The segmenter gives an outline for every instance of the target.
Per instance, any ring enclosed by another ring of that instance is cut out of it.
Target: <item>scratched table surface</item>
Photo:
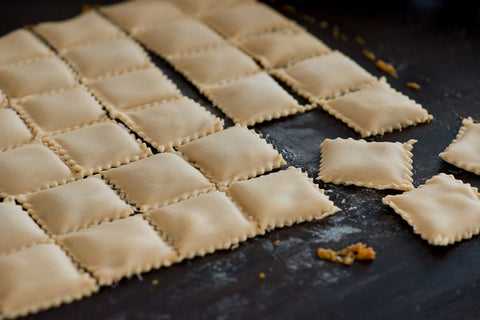
[[[28,319],[283,319],[323,318],[346,319],[478,319],[480,315],[480,236],[446,247],[432,247],[412,232],[412,228],[388,207],[380,203],[383,196],[396,192],[347,186],[319,183],[342,211],[321,221],[302,224],[278,230],[247,241],[234,250],[224,251],[124,280],[112,287],[103,288],[90,298],[32,315]],[[413,138],[419,141],[414,147],[414,185],[418,186],[434,175],[444,172],[480,188],[480,177],[445,163],[438,156],[456,135],[461,123],[459,118],[470,116],[480,121],[480,6],[450,1],[393,1],[386,7],[383,1],[289,1],[266,2],[299,23],[330,46],[344,52],[373,74],[381,76],[374,64],[363,56],[362,50],[367,47],[379,58],[392,63],[398,71],[399,79],[387,78],[393,87],[421,103],[435,117],[433,122],[368,139],[375,141],[406,141]],[[320,158],[319,145],[325,138],[346,137],[360,138],[358,134],[319,108],[306,113],[253,127],[279,150],[290,165],[299,166],[312,177],[317,177]],[[0,1],[0,34],[25,25],[50,20],[63,20],[78,14],[83,0]],[[316,248],[323,247],[338,249],[359,241],[365,242],[377,251],[377,259],[373,262],[344,266],[316,259]],[[178,84],[183,93],[195,99],[219,116],[225,118],[198,91],[163,61],[152,54],[153,61]],[[420,83],[421,89],[415,92],[404,84],[409,81]],[[366,41],[364,47],[354,40],[359,35]],[[258,275],[263,271],[267,277],[261,282]],[[329,22],[326,29],[319,25],[321,21]],[[272,244],[277,238],[281,243],[276,247]],[[333,36],[333,29],[338,30],[338,37]],[[103,5],[115,1],[98,1]]]

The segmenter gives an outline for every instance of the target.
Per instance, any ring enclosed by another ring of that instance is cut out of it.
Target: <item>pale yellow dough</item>
[[[79,127],[79,126],[89,124],[99,120],[107,115],[101,106],[85,88],[77,87],[72,89],[63,91],[52,95],[37,96],[33,96],[19,103],[20,110],[24,116],[35,129],[38,133],[49,134],[53,132],[60,132]]]
[[[263,72],[233,81],[222,85],[210,87],[205,89],[205,93],[209,99],[229,117],[236,123],[249,126],[273,119],[295,114],[299,112],[303,112],[306,109],[302,106],[277,83],[267,74]]]
[[[480,124],[475,122],[471,117],[463,120],[462,125],[457,136],[447,148],[439,156],[446,161],[458,167],[474,173],[480,176]]]
[[[328,112],[345,123],[356,131],[360,133],[362,137],[367,137],[371,135],[379,135],[406,127],[433,120],[433,117],[419,104],[391,88],[386,82],[383,77],[381,80],[362,90],[348,94],[336,99],[321,102],[322,107]]]
[[[64,49],[71,48],[77,45],[92,42],[98,42],[105,39],[124,36],[123,35],[120,30],[94,10],[90,10],[73,18],[57,22],[44,22],[34,27],[34,30],[47,40],[51,45],[60,51]]]
[[[148,158],[114,169],[107,171],[102,174],[105,179],[123,194],[128,201],[144,211],[162,206],[179,201],[200,193],[213,189],[213,185],[197,170],[178,155],[173,153],[160,153]]]
[[[399,195],[390,195],[383,198],[383,203],[390,206],[405,220],[413,227],[413,231],[418,234],[430,244],[435,245],[448,245],[464,239],[469,239],[480,232],[480,195],[477,189],[456,179],[451,175],[441,173],[427,181],[425,185],[420,186],[416,189]]]
[[[283,69],[274,70],[273,74],[293,88],[299,94],[307,98],[313,103],[317,103],[322,100],[337,97],[348,92],[357,90],[366,86],[376,81],[376,78],[370,74],[355,62],[338,51],[333,52],[301,61]]]
[[[10,252],[20,250],[28,246],[47,240],[48,236],[43,231],[21,207],[13,202],[2,202],[0,205],[0,256]]]
[[[38,143],[25,145],[5,152],[0,152],[0,196],[13,195],[36,191],[63,183],[73,179],[73,174],[68,166],[53,152],[45,146]]]
[[[38,60],[34,60],[25,64],[0,66],[0,86],[7,96],[16,99],[25,97],[29,95],[40,94],[62,90],[73,87],[77,83],[75,77],[71,71],[59,57],[49,57]]]
[[[218,34],[206,25],[197,20],[190,18],[184,18],[167,22],[150,29],[138,33],[134,36],[147,47],[154,52],[164,57],[175,56],[217,45],[224,44],[225,40]]]
[[[128,216],[133,212],[132,208],[122,201],[116,193],[104,182],[97,177],[89,177],[84,179],[17,198],[22,204],[37,221],[41,225],[52,234],[61,234],[74,231],[108,220],[112,220]]]
[[[7,255],[0,256],[0,305],[1,315],[7,318],[22,316],[65,303],[71,302],[90,295],[98,290],[95,280],[85,273],[77,269],[69,258],[56,244],[41,244]]]
[[[266,69],[284,67],[292,63],[315,56],[325,54],[332,51],[324,43],[312,35],[300,29],[264,33],[254,36],[245,38],[237,43],[238,46],[259,61]]]
[[[242,77],[251,74],[261,71],[259,66],[248,56],[237,48],[230,45],[225,46],[215,47],[208,50],[204,50],[198,52],[169,59],[170,63],[174,65],[176,69],[182,73],[193,83],[198,87],[206,87]]]
[[[0,65],[17,63],[21,63],[33,59],[53,54],[37,37],[36,37],[29,31],[22,29],[17,29],[5,35],[0,38]]]
[[[126,73],[103,79],[90,83],[89,86],[97,97],[103,102],[110,111],[115,111],[115,109],[122,111],[135,107],[179,97],[180,93],[177,88],[161,71],[156,68],[147,68]]]
[[[63,55],[78,71],[84,78],[89,79],[95,78],[103,76],[103,77],[138,68],[144,68],[151,65],[149,58],[143,50],[133,40],[126,38],[120,38],[118,39],[111,39],[100,43],[78,46],[65,51]]]
[[[100,10],[116,23],[131,33],[135,33],[141,30],[147,29],[166,22],[173,19],[177,19],[182,17],[185,15],[177,7],[167,1],[149,0],[132,0],[102,7]]]
[[[144,144],[139,141],[124,128],[115,122],[111,121],[107,121],[98,123],[73,131],[57,135],[52,137],[55,142],[59,144],[65,155],[73,165],[78,166],[80,171],[85,175],[98,172],[143,158],[152,153]]]
[[[191,13],[195,14],[199,14],[209,12],[214,8],[218,8],[228,6],[232,6],[237,5],[241,3],[248,2],[253,2],[256,0],[201,0],[203,1],[195,0],[170,0],[171,2],[185,10]]]
[[[120,117],[128,126],[157,149],[162,152],[172,147],[180,145],[218,131],[223,130],[223,121],[213,115],[195,101],[185,97],[176,100],[170,101],[152,106],[147,108],[123,114]]]
[[[313,182],[306,174],[302,173],[301,169],[290,167],[288,169],[244,181],[233,182],[228,189],[228,193],[246,214],[258,222],[260,227],[264,230],[268,230],[278,227],[289,226],[293,224],[316,219],[321,219],[334,213],[340,210],[329,199]]]
[[[272,146],[262,139],[254,132],[249,130],[245,127],[235,126],[227,129],[196,140],[178,147],[178,149],[199,167],[202,172],[214,181],[220,186],[225,186],[233,181],[245,179],[259,175],[279,167],[286,163],[281,156]]]
[[[26,125],[14,110],[8,108],[0,109],[0,151],[3,151],[19,146],[28,142],[33,138],[32,134]]]
[[[175,248],[181,257],[191,258],[197,255],[202,256],[220,249],[227,249],[236,244],[256,235],[257,228],[255,223],[246,219],[239,210],[229,199],[223,192],[214,191],[171,205],[147,213],[155,227],[159,230],[162,237],[168,240]]]
[[[108,222],[75,232],[56,237],[58,243],[84,267],[96,277],[101,285],[109,285],[123,277],[127,277],[164,266],[168,266],[179,258],[173,249],[166,244],[140,215],[136,215],[122,219]]]
[[[221,8],[209,14],[202,16],[202,19],[212,26],[215,30],[229,38],[240,37],[249,35],[288,27],[293,25],[293,22],[288,19],[266,5],[255,2],[244,3],[231,7]]]
[[[412,155],[411,151],[416,140],[410,140],[406,143],[402,144],[398,142],[368,142],[364,140],[355,140],[350,138],[346,139],[337,138],[333,140],[329,139],[325,139],[321,146],[321,161],[319,177],[323,182],[331,182],[337,184],[354,185],[380,189],[412,190],[414,188],[412,176]]]

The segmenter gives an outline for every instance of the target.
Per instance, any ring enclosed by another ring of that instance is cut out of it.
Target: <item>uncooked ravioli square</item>
[[[223,249],[227,249],[236,244],[256,235],[257,231],[256,223],[246,219],[239,210],[229,199],[223,192],[216,191],[204,194],[149,212],[148,215],[152,223],[162,236],[165,239],[174,246],[180,257],[192,258],[197,255],[203,256],[207,253],[212,253],[216,250]]]
[[[3,151],[19,146],[28,142],[33,138],[32,134],[26,125],[23,121],[14,110],[7,108],[0,108],[0,151]]]
[[[35,219],[41,225],[52,234],[61,234],[74,231],[108,220],[113,220],[125,217],[132,213],[133,209],[120,199],[116,192],[102,180],[94,176],[56,187],[21,196],[17,198],[28,211]]]
[[[217,31],[229,38],[240,37],[263,32],[284,28],[293,25],[293,22],[288,19],[269,7],[267,5],[255,2],[244,3],[234,6],[218,9],[209,14],[202,16],[202,19],[212,26]]]
[[[239,47],[259,61],[264,68],[274,68],[283,67],[294,62],[331,52],[331,50],[324,43],[307,32],[297,29],[264,33],[243,39],[238,42]]]
[[[293,224],[316,219],[321,219],[334,213],[340,210],[334,204],[312,180],[298,168],[289,167],[288,169],[244,181],[233,182],[228,189],[228,193],[243,212],[258,222],[260,227],[264,230],[268,230],[278,227],[289,226]]]
[[[412,167],[412,155],[411,151],[416,140],[410,140],[406,143],[392,142],[368,142],[364,140],[355,140],[350,138],[346,139],[337,138],[335,139],[325,139],[321,146],[321,161],[319,177],[323,182],[348,185],[353,184],[358,186],[362,186],[379,189],[386,189],[409,190],[413,190]]]
[[[470,117],[462,120],[462,125],[457,136],[445,150],[444,152],[440,153],[440,157],[446,161],[458,167],[474,173],[480,176],[480,124],[476,122]]]
[[[0,203],[0,255],[19,250],[31,245],[47,240],[48,237],[45,233],[21,207],[13,202],[5,202]]]
[[[98,290],[95,280],[86,273],[77,269],[68,256],[56,244],[41,244],[10,254],[0,256],[0,305],[1,315],[6,318],[12,318],[25,315],[73,301],[89,295]]]
[[[140,46],[139,46],[132,40],[128,38],[119,38],[115,39],[111,39],[98,43],[79,46],[66,50],[63,55],[77,70],[85,79],[90,79],[102,76],[114,75],[123,71],[131,70],[138,68],[146,67],[150,65],[150,61],[147,55]]]
[[[102,7],[100,10],[116,23],[123,27],[131,33],[135,33],[141,30],[147,29],[166,22],[173,19],[177,19],[182,17],[185,15],[177,7],[167,1],[149,0],[132,0]]]
[[[354,61],[337,51],[301,61],[283,69],[274,70],[273,74],[293,88],[299,94],[305,97],[314,103],[324,99],[328,99],[336,97],[348,92],[360,89],[376,81],[376,78],[371,75]]]
[[[69,167],[52,151],[44,145],[37,143],[22,146],[8,151],[0,152],[0,196],[13,195],[36,191],[63,183],[73,179],[73,174]]]
[[[179,201],[203,192],[206,192],[214,188],[210,181],[206,178],[197,170],[178,155],[173,153],[160,153],[148,158],[114,169],[102,173],[103,177],[111,184],[122,193],[127,200],[144,211],[162,206]]]
[[[43,56],[51,55],[52,53],[45,44],[30,32],[24,29],[17,29],[5,35],[0,38],[0,65],[24,62],[24,61],[42,57]]]
[[[123,36],[122,32],[116,27],[94,10],[90,10],[73,18],[57,22],[44,22],[34,27],[34,30],[47,40],[54,47],[60,51],[64,49],[73,47],[73,46],[90,42],[97,42],[104,39]]]
[[[90,271],[99,281],[100,285],[108,285],[123,278],[144,272],[164,266],[168,266],[177,260],[177,256],[174,250],[165,243],[141,215],[137,215],[122,219],[108,222],[75,232],[56,237],[59,244],[83,267]]]
[[[256,0],[204,0],[200,1],[196,0],[173,0],[174,4],[193,14],[199,14],[210,11],[214,8],[218,8],[226,6],[232,6],[237,5],[243,2],[252,2]]]
[[[432,120],[434,118],[419,104],[391,88],[386,82],[383,77],[381,80],[362,90],[356,92],[350,93],[336,99],[325,101],[321,103],[323,109],[342,121],[365,137],[378,134],[383,135],[384,133],[425,122]]]
[[[145,145],[139,141],[124,128],[120,125],[112,121],[98,123],[73,131],[53,136],[52,138],[61,148],[66,158],[85,175],[98,172],[143,158],[152,153]]]
[[[213,115],[195,101],[185,97],[179,99],[162,103],[143,109],[126,113],[120,117],[130,128],[161,152],[171,147],[177,146],[223,129],[223,121]]]
[[[185,75],[188,79],[198,87],[202,88],[239,78],[247,75],[255,73],[260,71],[259,66],[248,56],[237,48],[230,45],[215,47],[208,50],[204,50],[187,55],[183,55],[178,57],[174,57],[169,60],[175,67],[179,71]]]
[[[411,191],[398,195],[390,195],[383,198],[383,203],[390,206],[398,214],[412,226],[414,233],[418,234],[430,244],[435,245],[448,245],[464,239],[469,239],[480,232],[480,195],[477,189],[456,179],[451,175],[441,173],[427,181],[425,184]]]
[[[147,68],[126,73],[98,80],[90,83],[89,86],[104,104],[112,111],[116,109],[123,111],[138,106],[166,100],[179,97],[180,93],[176,86],[159,70],[155,68]]]
[[[147,47],[154,52],[164,57],[174,56],[184,54],[193,51],[225,43],[225,41],[220,35],[204,24],[197,20],[190,18],[183,18],[177,20],[169,21],[147,30],[138,33],[134,36]]]
[[[34,96],[30,97],[18,103],[20,111],[37,132],[41,132],[47,134],[64,131],[95,122],[106,116],[105,112],[100,105],[87,90],[81,87],[74,88],[50,95]]]
[[[236,123],[249,126],[266,121],[294,114],[306,110],[301,105],[267,74],[263,72],[249,76],[221,85],[216,86],[205,89],[205,93],[209,99],[229,117]]]
[[[269,144],[256,133],[247,129],[246,127],[235,126],[188,143],[177,148],[188,157],[190,161],[194,162],[204,174],[221,186],[225,186],[234,181],[250,178],[279,167],[285,163],[281,155]]]
[[[0,86],[5,93],[11,98],[22,98],[34,94],[43,94],[48,92],[57,91],[73,87],[76,83],[76,79],[71,71],[62,60],[57,57],[48,57],[43,59],[31,61],[25,64],[17,65],[0,66]]]

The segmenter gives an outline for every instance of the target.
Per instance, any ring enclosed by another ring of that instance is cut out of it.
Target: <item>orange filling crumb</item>
[[[320,21],[319,26],[324,29],[328,27],[328,22],[326,21]]]
[[[275,245],[273,246],[278,246],[280,244],[280,240],[275,240],[273,244]]]
[[[395,69],[392,64],[387,63],[384,61],[379,59],[376,63],[377,68],[395,78],[398,78],[398,76]]]
[[[414,82],[407,82],[406,85],[414,90],[419,90],[421,88],[419,84]]]
[[[338,39],[340,36],[340,29],[338,25],[334,25],[336,26],[333,26],[332,33],[333,37],[336,39]]]
[[[355,39],[355,41],[359,44],[363,46],[363,44],[364,46],[366,42],[365,41],[362,37],[358,36],[356,36]]]
[[[259,274],[259,278],[260,280],[264,280],[265,278],[265,273],[261,272]]]
[[[318,248],[317,254],[320,259],[324,259],[329,260],[335,262],[342,263],[346,265],[350,265],[356,260],[374,260],[376,255],[375,251],[370,247],[366,247],[366,245],[360,242],[349,246],[341,250],[336,252],[331,249]]]
[[[152,285],[154,286],[158,285],[158,281],[159,280],[155,279],[153,280],[152,281]]]
[[[287,4],[283,4],[282,7],[285,11],[292,13],[295,13],[296,12],[296,8],[294,6]]]
[[[363,52],[364,56],[368,59],[372,61],[374,61],[376,57],[374,53],[366,49],[364,49]]]

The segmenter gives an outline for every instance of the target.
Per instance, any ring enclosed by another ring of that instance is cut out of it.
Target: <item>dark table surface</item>
[[[297,319],[305,318],[372,319],[400,318],[429,319],[478,319],[480,315],[480,237],[445,247],[432,247],[412,232],[412,228],[389,208],[380,203],[382,197],[396,192],[319,183],[342,211],[324,220],[281,229],[243,243],[236,250],[219,252],[125,280],[112,287],[104,288],[92,297],[27,317],[31,319],[213,319],[274,318]],[[480,177],[445,163],[438,156],[456,135],[461,123],[459,117],[471,116],[480,121],[480,6],[457,1],[335,1],[277,1],[268,3],[306,28],[332,47],[341,50],[376,76],[382,75],[362,53],[363,47],[354,40],[358,34],[366,41],[365,47],[396,67],[399,79],[387,78],[393,87],[421,103],[434,117],[434,122],[368,139],[376,141],[406,141],[413,138],[419,141],[414,147],[414,185],[418,186],[434,175],[444,172],[480,188]],[[282,153],[289,165],[299,166],[312,177],[317,177],[319,162],[319,145],[325,138],[346,137],[360,138],[358,134],[319,108],[307,113],[254,126]],[[83,0],[0,1],[0,35],[24,25],[68,18],[79,13]],[[316,249],[321,246],[338,249],[360,240],[374,247],[378,255],[373,263],[357,263],[349,267],[316,259]],[[161,60],[153,56],[154,61],[178,84],[182,91],[222,117],[198,91]],[[408,80],[421,84],[420,91],[414,91],[404,85]],[[337,26],[341,37],[335,38],[332,34],[333,26]],[[318,21],[328,21],[328,28],[319,27]],[[257,279],[260,272],[267,274],[264,281]],[[281,241],[277,248],[272,244],[277,239]],[[152,286],[153,279],[158,280],[158,285]],[[113,1],[98,1],[102,4]]]

